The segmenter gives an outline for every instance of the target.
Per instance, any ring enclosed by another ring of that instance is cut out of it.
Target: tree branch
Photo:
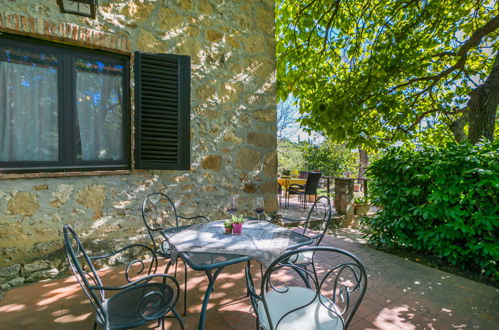
[[[468,40],[465,41],[459,49],[456,54],[459,58],[454,65],[439,73],[434,75],[423,77],[415,78],[411,79],[404,83],[393,87],[389,92],[411,85],[417,82],[426,81],[432,81],[435,83],[444,77],[455,71],[455,70],[464,68],[470,49],[477,47],[485,36],[493,32],[499,28],[499,16],[495,16],[488,22],[483,26],[477,29]]]

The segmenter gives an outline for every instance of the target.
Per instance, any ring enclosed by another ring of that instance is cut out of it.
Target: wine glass
[[[229,199],[226,209],[227,212],[232,216],[236,213],[238,209],[237,196],[234,196]]]
[[[257,219],[260,220],[261,220],[261,215],[263,215],[264,211],[264,201],[263,197],[256,197],[256,199],[254,201],[254,210],[257,215]]]

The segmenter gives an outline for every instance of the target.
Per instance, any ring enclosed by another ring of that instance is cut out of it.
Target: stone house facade
[[[179,211],[186,216],[202,214],[215,218],[223,218],[226,200],[237,193],[241,211],[249,215],[254,197],[264,195],[267,212],[276,211],[277,205],[275,177],[277,169],[274,22],[274,0],[99,0],[95,19],[61,13],[56,1],[0,0],[0,33],[18,35],[126,55],[130,62],[130,115],[133,128],[134,100],[134,51],[187,55],[191,58],[190,157],[190,170],[137,170],[131,160],[130,169],[113,171],[0,173],[0,292],[27,282],[59,276],[67,272],[63,249],[62,228],[66,222],[74,226],[92,251],[99,252],[123,246],[127,242],[144,240],[144,231],[140,210],[142,201],[148,193],[156,191],[166,192],[174,200]],[[132,141],[131,149],[132,159],[134,150]]]

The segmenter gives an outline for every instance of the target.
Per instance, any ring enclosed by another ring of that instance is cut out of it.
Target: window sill
[[[20,179],[24,178],[28,179],[37,178],[52,178],[67,177],[90,176],[98,176],[121,175],[128,175],[134,172],[131,170],[105,170],[101,171],[86,171],[64,172],[49,172],[27,173],[0,173],[0,180],[5,179]]]

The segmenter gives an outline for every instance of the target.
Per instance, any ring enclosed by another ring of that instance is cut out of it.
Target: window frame
[[[0,40],[2,44],[22,47],[35,51],[44,51],[57,57],[58,62],[57,66],[58,74],[57,85],[58,97],[58,161],[14,161],[0,162],[0,173],[21,173],[54,172],[95,171],[118,170],[131,170],[131,120],[130,99],[131,95],[130,88],[130,56],[98,50],[69,45],[16,35],[0,33]],[[76,69],[75,62],[77,58],[105,61],[107,63],[123,65],[122,84],[123,95],[122,124],[123,158],[119,160],[96,160],[86,161],[76,159],[76,147],[77,143],[76,134]]]

